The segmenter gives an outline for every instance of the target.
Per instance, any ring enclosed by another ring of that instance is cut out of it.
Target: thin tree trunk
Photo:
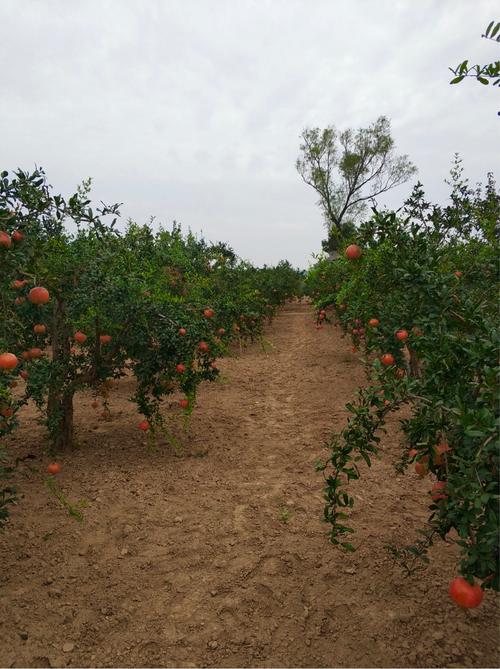
[[[74,413],[73,408],[73,392],[60,394],[55,387],[51,387],[49,391],[48,406],[49,429],[51,436],[53,449],[57,451],[71,448],[73,444],[74,431],[73,428],[73,417]]]
[[[67,376],[67,372],[70,356],[70,344],[69,333],[67,325],[65,304],[61,299],[56,297],[54,304],[53,318],[51,335],[52,341],[52,359],[47,408],[48,426],[54,450],[69,449],[73,444],[73,401],[74,389]]]
[[[409,353],[409,363],[411,376],[419,378],[421,375],[420,363],[414,350],[408,347]]]

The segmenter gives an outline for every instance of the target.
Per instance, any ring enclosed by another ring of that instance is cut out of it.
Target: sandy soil
[[[455,547],[440,542],[431,550],[432,565],[416,576],[406,579],[384,550],[386,542],[409,543],[427,516],[425,494],[430,482],[394,473],[399,446],[393,429],[383,441],[382,456],[353,488],[358,502],[354,512],[356,553],[344,556],[329,544],[322,516],[322,475],[315,472],[314,461],[325,454],[321,444],[332,428],[339,428],[346,415],[344,405],[364,378],[362,366],[336,328],[315,329],[309,307],[292,303],[281,314],[265,335],[272,345],[265,354],[257,343],[238,356],[220,361],[223,379],[202,389],[183,452],[178,456],[166,442],[151,451],[136,427],[138,416],[128,398],[132,393],[131,380],[122,380],[111,396],[111,421],[103,421],[92,407],[90,394],[79,399],[77,415],[79,450],[59,457],[64,472],[57,478],[69,500],[87,500],[84,524],[72,520],[42,484],[47,461],[42,431],[28,408],[23,426],[11,439],[11,449],[21,455],[34,454],[16,484],[23,495],[4,534],[0,536],[0,665],[5,666],[105,666],[236,667],[499,666],[497,598],[489,591],[480,609],[465,613],[449,601],[446,585],[455,574]]]

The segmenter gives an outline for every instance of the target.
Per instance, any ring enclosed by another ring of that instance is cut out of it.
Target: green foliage
[[[92,207],[89,197],[90,180],[84,182],[68,200],[53,194],[43,171],[37,168],[32,174],[19,171],[10,176],[4,171],[0,179],[0,229],[4,243],[0,245],[0,283],[2,318],[0,328],[0,351],[16,354],[20,363],[13,370],[0,373],[0,437],[16,428],[18,411],[29,399],[35,402],[48,429],[53,450],[71,447],[73,440],[73,398],[80,390],[91,389],[95,397],[101,396],[106,410],[113,379],[132,374],[137,382],[133,399],[147,420],[151,435],[161,432],[176,446],[164,408],[166,397],[179,392],[188,402],[185,417],[194,411],[199,384],[219,377],[215,360],[225,354],[233,340],[240,344],[262,338],[263,328],[284,301],[301,292],[302,275],[284,261],[275,267],[257,268],[238,259],[233,250],[223,243],[211,244],[183,231],[176,223],[170,230],[129,222],[123,233],[116,228],[119,205]],[[32,286],[43,286],[51,293],[49,302],[38,306],[27,299]],[[23,392],[14,397],[11,389],[22,373]],[[45,333],[36,334],[33,326],[45,325]],[[87,336],[84,342],[75,341],[77,331]]]
[[[330,455],[320,468],[325,474],[325,520],[331,524],[331,542],[351,551],[349,514],[355,500],[349,492],[349,483],[361,477],[361,464],[367,464],[377,454],[387,415],[405,405],[412,416],[400,421],[405,442],[398,471],[405,471],[414,462],[445,485],[445,497],[430,500],[429,536],[452,537],[461,548],[460,570],[466,577],[483,579],[485,587],[498,589],[499,416],[498,391],[500,341],[497,324],[499,271],[498,226],[500,219],[500,195],[490,174],[486,188],[473,191],[463,178],[460,161],[456,159],[451,180],[451,204],[443,208],[426,203],[420,183],[415,189],[400,218],[393,212],[377,213],[360,227],[356,241],[364,249],[361,258],[352,262],[343,258],[331,262],[321,259],[309,273],[307,284],[317,308],[335,315],[338,323],[351,337],[356,348],[363,348],[368,383],[347,406],[350,416],[345,427],[329,441]],[[413,546],[391,551],[410,570],[415,569],[410,557],[425,558],[427,543],[421,541]],[[389,352],[396,364],[384,366],[380,357]],[[403,328],[409,333],[402,342],[394,335]]]
[[[480,84],[487,85],[490,83],[494,86],[500,86],[500,61],[496,61],[485,65],[477,65],[470,66],[468,58],[454,68],[449,68],[451,72],[455,75],[449,84],[458,84],[467,77],[474,77]],[[491,21],[482,37],[496,42],[500,42],[500,22]]]
[[[66,497],[55,481],[54,477],[50,476],[45,479],[45,484],[50,493],[67,511],[69,516],[73,518],[79,523],[83,523],[84,517],[81,510],[87,506],[87,503],[84,499],[75,504],[71,503]]]
[[[281,505],[279,511],[279,520],[284,524],[288,524],[292,516],[291,512],[285,505]]]
[[[419,530],[419,534],[424,537],[418,540],[415,544],[403,547],[398,547],[392,544],[390,544],[385,547],[389,554],[393,559],[394,563],[399,565],[403,570],[406,576],[411,576],[420,571],[424,570],[426,566],[430,561],[428,557],[428,550],[433,544],[436,533],[436,529],[430,528],[431,529]]]
[[[318,203],[323,211],[326,226],[329,233],[328,250],[335,250],[339,247],[338,236],[343,237],[351,232],[353,224],[364,213],[368,201],[407,181],[416,171],[415,166],[411,163],[406,155],[399,156],[395,155],[389,120],[383,116],[368,127],[356,130],[348,129],[340,133],[332,126],[322,130],[318,128],[309,128],[304,130],[300,147],[300,155],[296,162],[296,167],[304,182],[314,188],[320,198]]]

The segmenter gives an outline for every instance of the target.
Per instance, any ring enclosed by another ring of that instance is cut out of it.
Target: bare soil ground
[[[441,541],[431,551],[432,564],[416,577],[406,578],[392,562],[383,544],[412,542],[427,515],[425,494],[431,482],[418,480],[413,472],[398,476],[393,469],[400,450],[394,425],[383,442],[382,456],[353,488],[357,501],[354,512],[356,553],[344,555],[329,544],[322,519],[322,475],[315,472],[314,461],[326,453],[321,446],[330,431],[341,427],[346,415],[344,406],[364,379],[362,366],[336,328],[314,329],[310,307],[291,303],[266,332],[272,347],[265,354],[257,343],[238,356],[221,360],[222,381],[202,387],[182,454],[177,455],[165,441],[152,452],[136,427],[139,417],[128,399],[133,389],[131,380],[123,379],[111,396],[111,421],[100,421],[88,394],[79,399],[76,420],[80,448],[59,458],[64,470],[57,478],[69,500],[87,499],[83,525],[70,518],[42,484],[48,460],[43,444],[43,433],[31,408],[26,409],[22,428],[11,438],[10,449],[19,455],[35,454],[33,475],[16,480],[22,497],[0,542],[0,665],[15,667],[54,666],[387,667],[498,666],[498,611],[494,594],[488,592],[481,608],[467,613],[455,607],[448,598],[447,585],[456,572],[456,548]]]

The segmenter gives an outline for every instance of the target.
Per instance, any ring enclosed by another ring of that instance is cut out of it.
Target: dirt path
[[[323,455],[322,442],[333,426],[341,427],[347,401],[364,378],[362,367],[334,327],[316,331],[307,305],[289,305],[266,333],[272,346],[265,355],[256,343],[238,357],[221,360],[222,381],[203,388],[192,420],[190,441],[179,458],[166,446],[148,452],[137,433],[135,408],[127,400],[133,388],[123,380],[111,398],[112,421],[98,422],[87,396],[78,405],[79,451],[61,458],[64,469],[59,479],[70,500],[87,499],[84,525],[77,524],[48,496],[37,477],[17,481],[24,496],[0,542],[0,665],[5,666],[224,666],[228,667],[439,666],[498,666],[497,611],[491,592],[480,609],[466,614],[449,603],[446,584],[455,575],[454,548],[442,543],[433,548],[431,567],[409,580],[393,567],[383,544],[414,540],[414,530],[426,517],[424,493],[430,485],[411,474],[396,476],[397,439],[389,434],[384,441],[383,456],[356,486],[357,505],[354,512],[357,553],[343,556],[328,544],[322,513],[322,477],[314,471],[314,461]],[[41,454],[41,429],[29,419],[11,443],[20,454],[37,453],[34,465],[43,471],[48,459]]]

